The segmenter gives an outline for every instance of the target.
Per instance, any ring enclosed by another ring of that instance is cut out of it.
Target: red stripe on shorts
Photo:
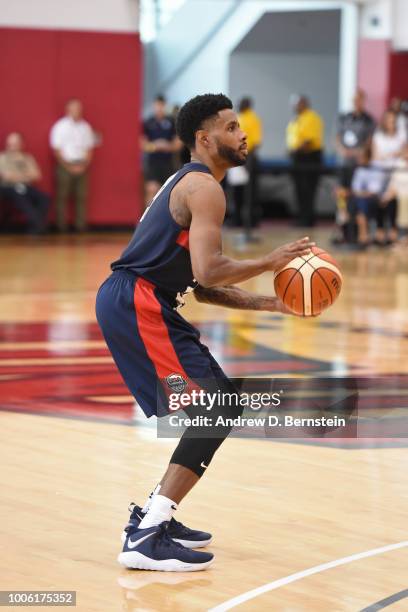
[[[177,374],[182,376],[186,382],[186,386],[183,393],[188,393],[193,389],[199,390],[200,389],[188,376],[181,364],[170,338],[168,329],[161,310],[161,305],[154,293],[155,286],[145,279],[140,278],[135,282],[134,299],[134,303],[137,316],[137,321],[139,332],[147,353],[155,368],[158,377],[164,383],[165,391],[167,395],[175,392],[165,383],[165,379],[172,374]]]

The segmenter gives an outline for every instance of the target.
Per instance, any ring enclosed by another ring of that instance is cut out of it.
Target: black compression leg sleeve
[[[181,438],[171,458],[170,462],[184,466],[192,471],[201,478],[212,459],[214,454],[225,439],[226,438],[193,438],[186,436],[189,427]]]
[[[222,425],[216,425],[218,417],[223,417],[223,419],[233,419],[242,415],[243,407],[238,403],[231,405],[224,406],[216,405],[208,412],[202,409],[187,407],[185,411],[191,419],[195,416],[205,416],[211,419],[212,425],[204,427],[190,425],[184,432],[169,462],[181,465],[191,470],[201,477],[210,463],[215,453],[224,440],[228,437],[232,429],[232,425],[220,424]],[[235,391],[228,381],[223,389],[228,392]]]

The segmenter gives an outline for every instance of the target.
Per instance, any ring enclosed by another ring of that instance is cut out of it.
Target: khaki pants
[[[72,174],[58,163],[56,170],[56,196],[55,200],[56,206],[56,223],[59,231],[67,231],[67,203],[71,193],[74,197],[75,209],[75,219],[74,223],[77,231],[84,231],[86,228],[86,202],[88,182],[88,177],[87,172],[80,175]]]
[[[398,204],[397,223],[398,227],[404,229],[408,229],[408,193],[398,194]]]

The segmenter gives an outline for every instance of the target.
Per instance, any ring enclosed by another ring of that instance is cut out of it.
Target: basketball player
[[[224,95],[205,94],[191,99],[180,110],[177,122],[178,137],[191,150],[191,161],[167,180],[143,215],[129,244],[120,258],[112,264],[113,272],[98,291],[96,307],[97,319],[116,364],[126,384],[147,416],[160,415],[157,388],[158,380],[168,392],[193,389],[196,379],[215,379],[225,381],[226,388],[231,384],[205,346],[200,343],[198,331],[183,318],[176,310],[182,294],[192,289],[198,301],[242,309],[288,312],[278,298],[253,295],[233,285],[267,271],[279,270],[295,257],[308,254],[312,244],[307,237],[285,245],[258,259],[237,261],[224,255],[222,251],[221,230],[226,208],[225,198],[220,182],[229,168],[244,164],[248,154],[245,134],[240,128],[230,100]],[[187,427],[171,458],[167,471],[143,508],[133,505],[129,522],[122,536],[124,544],[118,561],[127,568],[172,571],[192,571],[204,569],[213,561],[213,554],[195,550],[211,542],[211,534],[187,528],[172,517],[179,503],[202,476],[217,449],[230,431],[226,428],[224,437],[194,437],[194,427]]]

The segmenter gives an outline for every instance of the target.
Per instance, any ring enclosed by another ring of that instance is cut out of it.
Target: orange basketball
[[[342,285],[342,276],[337,263],[328,253],[317,247],[312,247],[310,255],[297,257],[291,261],[283,268],[275,273],[274,284],[276,294],[287,307],[295,314],[305,316],[317,315],[334,303],[340,293]]]

